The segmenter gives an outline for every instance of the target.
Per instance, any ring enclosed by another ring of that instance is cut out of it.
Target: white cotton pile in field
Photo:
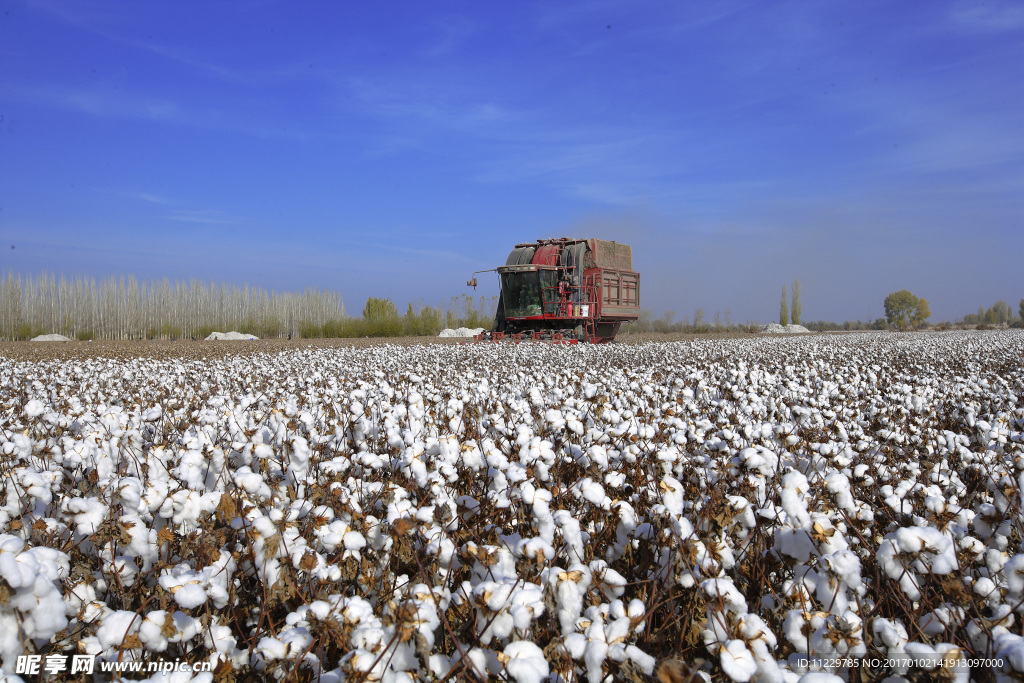
[[[856,680],[843,658],[887,658],[886,680],[969,680],[972,674],[1010,681],[1024,676],[1024,369],[1024,333],[1010,330],[894,335],[873,333],[575,347],[517,344],[312,349],[201,360],[99,357],[30,363],[0,360],[0,673],[10,674],[20,654],[85,653],[107,661],[174,659],[211,662],[239,678],[407,681],[421,677],[553,681],[645,680],[675,657],[699,680],[772,681]]]
[[[808,333],[811,331],[804,326],[797,324],[791,324],[783,325],[776,323],[771,323],[766,325],[762,328],[761,333],[766,334],[783,334]]]
[[[472,337],[484,332],[484,328],[469,328],[462,327],[454,329],[448,328],[442,330],[437,337],[448,338]]]
[[[256,340],[259,338],[253,335],[241,333],[234,331],[228,332],[213,332],[205,338],[208,340]]]
[[[71,339],[61,334],[45,334],[34,337],[29,341],[36,342],[67,342]]]

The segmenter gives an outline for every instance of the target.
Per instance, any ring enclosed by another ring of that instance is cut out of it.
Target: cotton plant
[[[65,605],[59,585],[70,573],[69,559],[66,554],[48,547],[27,547],[23,539],[4,533],[0,535],[0,635],[0,657],[5,668],[13,669],[17,657],[22,651],[22,643],[26,640],[39,640],[44,642],[52,638],[69,623],[65,615]]]
[[[921,588],[925,575],[947,575],[959,568],[953,542],[934,527],[914,527],[902,527],[886,536],[879,548],[876,556],[880,566],[887,575],[898,583],[900,588],[909,599],[916,601],[921,599]]]
[[[707,609],[707,626],[701,635],[710,652],[717,655],[723,671],[732,681],[749,681],[756,675],[760,680],[773,681],[783,681],[783,673],[775,659],[773,653],[778,644],[777,638],[759,616],[750,613],[746,600],[731,579],[725,578],[706,579],[700,586]]]
[[[1,534],[21,549],[0,552],[0,575],[11,565],[67,561],[67,568],[0,587],[0,615],[26,629],[44,603],[54,622],[10,649],[74,648],[106,658],[195,657],[243,674],[281,680],[298,668],[324,680],[412,681],[416,676],[602,680],[655,673],[667,654],[658,633],[707,662],[697,675],[734,680],[834,680],[848,671],[802,671],[797,656],[921,655],[921,666],[890,675],[964,677],[965,671],[938,669],[956,642],[1005,658],[997,678],[1024,671],[1024,645],[1016,632],[1024,595],[1019,536],[1024,449],[1020,359],[1024,334],[1010,332],[786,338],[699,340],[682,344],[553,347],[529,344],[358,348],[299,348],[280,353],[203,358],[80,358],[64,364],[0,362]],[[700,630],[681,640],[676,612],[701,609]],[[875,609],[890,590],[912,607]],[[57,598],[47,603],[30,585]]]
[[[573,659],[582,661],[586,669],[587,680],[594,683],[604,680],[604,666],[606,660],[621,662],[629,660],[642,672],[650,675],[654,668],[654,658],[628,642],[633,631],[643,622],[644,606],[639,600],[626,607],[619,599],[611,602],[588,607],[583,616],[577,619],[575,625],[577,632],[564,636],[564,647]]]

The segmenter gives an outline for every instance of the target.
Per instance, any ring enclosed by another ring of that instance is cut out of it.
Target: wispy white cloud
[[[98,192],[105,194],[110,194],[142,201],[159,205],[169,205],[173,203],[170,199],[164,196],[148,192],[128,189],[94,188]]]
[[[235,115],[200,103],[180,101],[131,89],[100,84],[84,86],[51,83],[47,84],[23,84],[9,90],[6,98],[8,102],[58,109],[85,114],[99,118],[139,120],[157,124],[192,127],[228,131],[260,138],[305,141],[325,135],[299,126],[286,126],[268,121],[262,121],[247,110],[243,115]]]
[[[168,219],[181,222],[215,225],[228,225],[238,223],[237,219],[219,210],[191,210],[182,209],[173,212],[165,217]]]
[[[114,43],[153,54],[218,80],[237,83],[262,83],[270,80],[293,79],[309,72],[305,65],[294,64],[267,69],[229,67],[201,56],[198,50],[182,45],[161,44],[149,39],[140,39],[138,31],[119,30],[125,18],[132,15],[128,8],[116,2],[82,4],[55,0],[33,0],[32,5],[68,24]]]
[[[423,56],[433,58],[451,54],[461,48],[467,40],[478,32],[479,28],[478,23],[465,16],[459,15],[448,15],[439,18],[429,24],[431,32],[426,45],[420,52]]]
[[[949,17],[955,26],[975,32],[1007,32],[1024,30],[1024,6],[1015,1],[1007,2],[1001,2],[997,0],[991,0],[987,2],[959,2],[953,5],[949,13]]]
[[[165,219],[179,222],[212,225],[230,225],[238,223],[242,220],[222,210],[216,209],[174,208],[181,206],[182,202],[174,200],[163,195],[144,191],[129,189],[95,188],[95,191],[105,194],[112,195],[152,204],[170,209],[170,213],[164,213],[161,217]]]

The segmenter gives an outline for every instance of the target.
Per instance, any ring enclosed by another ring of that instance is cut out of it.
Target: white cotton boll
[[[624,594],[627,581],[621,574],[607,566],[607,562],[603,560],[595,560],[588,564],[592,574],[592,589],[600,591],[606,598],[610,599],[619,598]]]
[[[988,599],[993,596],[998,597],[998,588],[994,582],[988,577],[981,577],[976,580],[972,588],[974,593],[983,599]]]
[[[547,583],[554,586],[556,609],[563,637],[575,631],[575,621],[583,611],[583,601],[592,578],[590,570],[586,565],[576,564],[566,571],[559,567],[555,566],[545,570],[545,574]]]
[[[174,598],[178,605],[185,609],[191,609],[199,606],[205,603],[207,599],[206,593],[201,586],[196,583],[189,583],[180,587],[174,594]]]
[[[168,648],[169,642],[168,638],[163,632],[165,621],[169,616],[165,610],[159,610],[147,614],[139,629],[139,637],[144,646],[149,650],[157,652],[163,652]]]
[[[1001,569],[1001,573],[1006,583],[1008,593],[1013,597],[1015,602],[1020,600],[1020,598],[1024,592],[1024,554],[1017,554],[1004,563]]]
[[[95,534],[108,512],[108,505],[94,498],[76,498],[71,499],[67,504],[68,511],[72,513],[77,533],[87,537]]]
[[[578,660],[582,659],[586,651],[587,643],[587,637],[582,633],[573,633],[563,636],[563,644],[566,650],[573,659]]]
[[[288,657],[293,659],[298,657],[309,647],[313,640],[308,630],[303,627],[294,627],[280,632],[279,637],[280,641],[285,645],[286,652]]]
[[[985,553],[984,559],[985,567],[991,576],[1000,573],[1009,559],[1008,553],[995,548],[989,548]]]
[[[678,517],[683,515],[683,486],[678,480],[670,476],[664,476],[659,486],[662,502],[671,516]]]
[[[522,640],[510,643],[503,650],[503,657],[498,658],[504,663],[507,674],[518,683],[539,683],[550,674],[550,669],[543,652],[540,647],[531,642]]]
[[[312,455],[312,451],[307,440],[301,436],[295,436],[292,440],[292,447],[288,455],[288,463],[287,470],[289,474],[289,478],[292,483],[301,483],[305,481]]]
[[[807,494],[809,490],[809,485],[806,477],[800,471],[791,471],[784,475],[782,479],[781,504],[787,516],[787,523],[796,528],[809,528],[811,524],[811,519],[807,509]]]
[[[815,633],[824,628],[826,621],[826,613],[818,612],[809,612],[798,609],[791,609],[787,613],[783,623],[783,634],[797,653],[807,653],[811,638]]]
[[[876,638],[887,647],[891,651],[899,651],[908,642],[908,633],[900,620],[895,620],[891,621],[881,617],[875,617],[872,622],[872,630]]]
[[[807,563],[810,557],[817,554],[812,538],[807,531],[801,528],[796,529],[785,526],[776,529],[773,544],[773,552],[792,558],[801,564]]]
[[[472,665],[467,668],[477,673],[477,677],[482,680],[486,678],[488,673],[493,676],[497,676],[501,673],[502,669],[494,651],[486,648],[474,647],[466,655]]]
[[[566,423],[565,419],[561,412],[554,408],[550,408],[545,411],[545,420],[552,431],[559,432],[565,427]]]
[[[553,520],[561,533],[563,541],[568,550],[568,558],[572,561],[581,562],[584,556],[584,546],[583,537],[579,521],[567,510],[557,510],[553,516]]]
[[[757,671],[757,666],[752,654],[743,641],[739,640],[730,640],[720,649],[719,657],[723,672],[733,681],[749,681]]]
[[[97,597],[95,590],[92,585],[82,580],[66,592],[64,597],[67,614],[72,615],[80,613],[88,603],[95,601]]]
[[[594,623],[586,634],[588,641],[583,657],[584,662],[586,666],[588,683],[602,683],[603,679],[603,665],[608,654],[609,646],[603,639],[603,634],[592,632],[600,628],[599,624]]]
[[[25,404],[24,411],[27,417],[31,419],[37,418],[45,412],[45,407],[43,403],[37,399],[32,399]]]
[[[533,621],[545,611],[544,595],[541,587],[535,584],[527,583],[521,588],[514,591],[510,600],[509,612],[513,619],[515,628],[524,631],[532,626]]]
[[[107,615],[102,621],[96,633],[102,651],[114,651],[119,650],[127,636],[137,634],[143,619],[134,612],[124,610],[120,610]]]
[[[141,418],[145,422],[155,422],[161,419],[164,410],[159,406],[148,408],[143,412]]]
[[[267,636],[262,638],[254,649],[255,653],[263,656],[263,658],[269,661],[284,659],[287,654],[287,646],[279,639]]]
[[[587,450],[587,455],[591,462],[595,464],[601,471],[606,471],[609,467],[609,463],[607,451],[602,445],[592,445]]]
[[[467,442],[460,448],[460,459],[462,464],[475,472],[480,470],[485,466],[484,457],[478,445],[473,442]]]
[[[735,585],[732,579],[728,577],[722,577],[704,580],[701,584],[701,589],[705,594],[709,609],[716,608],[721,605],[725,610],[739,615],[746,614],[748,610],[747,604],[743,595]]]
[[[580,483],[580,488],[583,496],[587,501],[596,506],[606,509],[610,506],[610,502],[602,485],[586,476]]]
[[[913,641],[907,643],[904,647],[907,656],[913,660],[916,666],[927,670],[931,670],[937,667],[941,659],[941,655],[934,646],[923,643]]]
[[[991,655],[996,658],[1002,659],[1004,663],[1001,669],[1007,672],[1024,673],[1024,637],[1011,633],[1004,633],[995,638],[995,652]]]
[[[430,672],[436,680],[441,680],[445,679],[451,670],[453,661],[443,654],[433,654],[429,657],[428,664]]]
[[[643,673],[649,676],[653,674],[656,663],[656,658],[644,652],[634,645],[627,645],[625,649],[626,655],[637,667]]]
[[[360,551],[367,546],[367,542],[362,533],[355,531],[349,531],[344,536],[344,546],[347,551],[356,552]]]
[[[314,532],[319,542],[320,548],[328,552],[334,552],[337,547],[343,544],[345,535],[349,532],[350,526],[345,522],[341,520],[333,520],[327,524],[319,527]]]
[[[937,636],[946,630],[948,617],[948,613],[943,615],[937,610],[926,614],[920,619],[919,626],[921,632],[930,637]],[[946,619],[942,619],[944,615]]]
[[[535,537],[521,540],[517,547],[516,551],[518,555],[526,558],[538,563],[542,563],[555,557],[555,551],[551,544],[540,538]]]

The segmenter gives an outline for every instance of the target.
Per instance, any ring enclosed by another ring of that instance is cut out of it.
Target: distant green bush
[[[197,327],[193,334],[196,339],[205,339],[213,333],[222,330],[217,330],[214,326],[210,325],[204,325]]]
[[[160,330],[160,336],[167,339],[180,339],[182,336],[182,332],[181,327],[174,325],[163,325]]]
[[[27,340],[46,333],[43,329],[26,322],[23,322],[17,326],[15,333],[15,339],[20,340]]]

